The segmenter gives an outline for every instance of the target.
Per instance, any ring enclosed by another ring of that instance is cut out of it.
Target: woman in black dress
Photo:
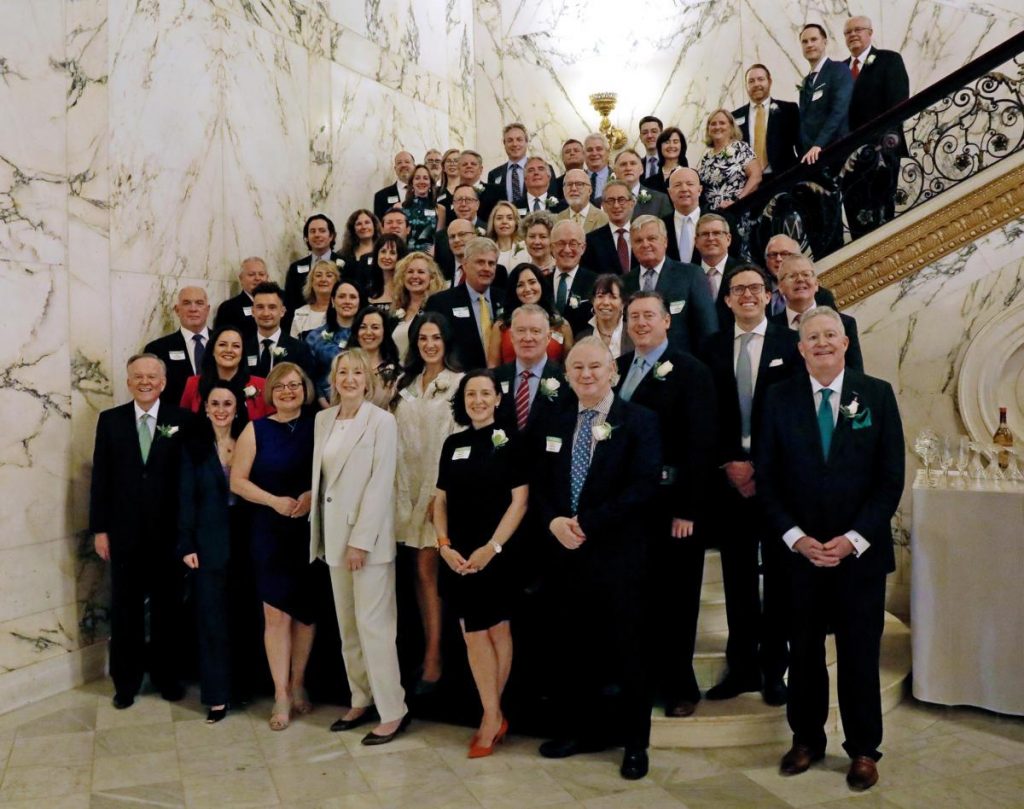
[[[688,167],[686,155],[687,146],[685,137],[679,128],[671,126],[661,132],[657,139],[656,146],[660,162],[661,171],[641,180],[641,185],[664,193],[668,193],[668,179],[672,172],[678,167]]]
[[[512,657],[512,641],[509,618],[512,601],[512,575],[506,560],[498,557],[526,514],[528,494],[527,473],[515,438],[494,427],[495,410],[501,398],[494,374],[488,370],[476,370],[464,375],[452,404],[455,421],[469,428],[447,437],[442,450],[434,503],[433,520],[440,554],[447,567],[442,586],[443,595],[459,617],[467,647],[468,659],[484,711],[480,726],[470,743],[469,758],[491,755],[494,745],[502,739],[509,728],[501,710],[501,697],[510,672]]]

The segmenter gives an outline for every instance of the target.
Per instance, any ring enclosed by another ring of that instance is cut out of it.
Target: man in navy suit
[[[631,226],[632,211],[635,204],[635,198],[624,181],[616,179],[607,183],[602,203],[602,209],[609,219],[608,224],[601,226],[586,234],[587,247],[583,259],[584,265],[598,275],[605,273],[625,274],[638,264],[631,252],[629,238]]]
[[[625,287],[627,292],[656,290],[663,295],[671,316],[669,342],[678,349],[694,354],[705,338],[718,330],[718,324],[713,302],[706,281],[698,267],[692,264],[678,262],[666,257],[668,241],[664,222],[656,217],[647,216],[634,219],[631,230],[631,243],[639,265],[625,277]]]
[[[181,327],[176,331],[152,341],[145,346],[144,353],[154,354],[162,360],[166,369],[166,386],[160,398],[162,402],[176,408],[179,404],[186,382],[190,376],[200,373],[202,358],[208,348],[209,332],[207,325],[210,307],[205,290],[199,287],[184,287],[179,292],[174,310]]]
[[[640,138],[644,145],[645,153],[641,177],[650,177],[656,175],[661,170],[660,161],[657,150],[657,140],[664,128],[663,122],[655,116],[648,115],[641,118],[639,124],[639,132]]]
[[[320,261],[328,261],[335,264],[340,271],[346,265],[340,254],[334,250],[337,234],[333,221],[325,215],[319,213],[308,217],[303,228],[303,240],[310,251],[308,255],[291,263],[286,272],[284,293],[286,306],[291,313],[307,303],[303,291],[309,272]],[[290,316],[286,322],[286,326],[290,326]]]
[[[546,586],[551,603],[550,622],[555,663],[551,668],[557,691],[554,722],[556,738],[541,745],[540,754],[548,758],[562,758],[619,744],[626,746],[620,772],[625,779],[640,779],[647,774],[651,716],[645,624],[647,549],[662,465],[657,419],[649,410],[616,397],[611,388],[616,363],[600,337],[589,336],[573,346],[566,360],[567,375],[579,405],[565,410],[548,430],[537,459],[537,485],[531,485],[531,508],[545,530],[551,553]],[[620,685],[619,711],[606,707],[602,689],[611,681]]]
[[[746,70],[745,79],[749,103],[738,108],[732,113],[745,141],[750,144],[762,164],[764,182],[797,164],[799,159],[800,115],[797,103],[771,97],[772,78],[768,68],[762,64],[753,64]],[[757,125],[763,120],[763,134]]]
[[[672,214],[663,217],[667,235],[667,256],[676,261],[699,263],[700,257],[695,244],[696,225],[701,216],[700,199],[703,188],[698,174],[693,168],[683,167],[672,172],[669,180],[668,195],[674,210]]]
[[[536,211],[547,211],[553,214],[565,210],[566,203],[552,194],[553,173],[550,166],[541,156],[531,156],[526,159],[525,170],[525,189],[523,201],[518,209],[521,217]]]
[[[697,223],[696,234],[696,248],[700,258],[700,269],[708,284],[709,290],[715,302],[719,328],[726,329],[733,323],[733,315],[726,302],[728,290],[723,281],[727,273],[740,263],[727,253],[731,242],[731,234],[728,221],[719,214],[708,213],[701,216]]]
[[[872,44],[873,26],[869,17],[857,16],[849,18],[844,27],[844,35],[851,57],[846,61],[854,81],[849,110],[849,127],[854,130],[868,123],[909,98],[909,78],[901,54],[877,48]],[[901,125],[886,133],[889,137],[876,154],[872,142],[869,166],[860,167],[844,176],[844,205],[851,234],[855,238],[892,219],[895,212],[895,195],[897,188],[900,158],[910,156]],[[875,174],[867,169],[877,167],[879,157],[882,162],[883,172],[888,181],[882,188],[869,180]]]
[[[313,359],[306,343],[283,332],[282,323],[286,310],[283,291],[276,283],[267,282],[257,286],[253,292],[253,314],[257,327],[257,335],[244,341],[245,361],[250,374],[266,378],[275,365],[281,362],[295,363],[309,375],[313,375]]]
[[[406,151],[399,151],[394,160],[395,182],[379,190],[374,194],[373,211],[379,220],[386,210],[397,205],[401,205],[405,198],[409,180],[416,164],[415,159],[411,153]]]
[[[564,169],[564,173],[555,178],[552,184],[552,191],[553,195],[564,201],[564,183],[565,173],[573,169],[582,169],[585,164],[583,143],[578,140],[571,138],[563,143],[561,150],[561,157]]]
[[[821,150],[848,135],[848,113],[853,82],[849,69],[846,65],[832,61],[826,55],[828,40],[826,30],[815,22],[804,26],[800,34],[800,41],[804,57],[811,68],[800,87],[799,105],[800,111],[800,150],[803,154],[801,162],[811,164],[817,162]]]
[[[556,266],[552,278],[555,308],[569,324],[574,335],[586,327],[593,313],[590,297],[596,274],[581,264],[588,243],[582,226],[569,220],[557,221],[551,233],[551,247]]]
[[[185,569],[177,552],[177,485],[180,461],[181,428],[187,415],[177,407],[159,400],[167,382],[163,362],[153,354],[138,354],[127,362],[127,383],[133,402],[103,411],[97,423],[90,497],[90,525],[97,556],[111,564],[111,613],[110,671],[115,690],[113,705],[120,710],[132,706],[148,667],[152,682],[166,700],[175,701],[184,696],[179,680],[179,628],[184,618],[181,608],[181,586]],[[147,655],[145,616],[147,597],[150,617],[149,646]]]
[[[886,574],[896,569],[890,521],[903,493],[905,466],[902,426],[895,396],[890,384],[845,367],[847,342],[841,321],[833,309],[821,307],[809,311],[801,321],[799,349],[808,373],[795,375],[768,391],[756,454],[760,496],[773,542],[783,550],[792,582],[789,615],[791,653],[787,717],[793,733],[792,746],[779,763],[783,775],[799,775],[825,756],[829,690],[824,638],[830,626],[836,637],[838,697],[847,754],[852,760],[846,779],[853,789],[864,790],[877,783],[882,729],[879,670],[880,644],[884,622]]]
[[[705,695],[711,700],[729,699],[743,692],[762,690],[765,702],[777,706],[787,701],[783,677],[786,667],[786,585],[780,550],[766,539],[763,514],[756,496],[763,474],[752,462],[759,438],[759,416],[769,387],[799,370],[795,333],[769,323],[764,315],[769,298],[766,275],[757,265],[740,265],[729,272],[723,283],[728,292],[726,300],[734,316],[734,323],[706,340],[701,355],[710,369],[716,385],[718,406],[717,446],[713,465],[722,471],[714,488],[714,535],[721,552],[729,634],[726,650],[728,674]],[[758,576],[758,548],[764,561],[764,602],[762,607]]]
[[[497,202],[503,200],[511,202],[517,209],[525,207],[526,198],[525,185],[525,176],[527,160],[528,137],[524,123],[515,122],[504,126],[502,133],[502,139],[507,158],[506,162],[489,171],[486,177],[485,188],[481,196],[481,216],[486,219]]]
[[[239,294],[221,303],[218,308],[214,323],[215,328],[231,325],[238,329],[244,338],[256,334],[256,326],[252,313],[252,291],[261,283],[267,281],[269,277],[265,261],[259,257],[254,256],[243,259],[238,277],[241,290]]]

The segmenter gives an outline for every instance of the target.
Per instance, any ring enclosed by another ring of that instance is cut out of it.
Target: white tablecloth
[[[920,471],[913,487],[913,528],[911,538],[911,613],[913,656],[913,694],[923,701],[949,705],[972,705],[1002,713],[1024,715],[1024,485],[1010,483],[971,485],[968,489],[927,487]]]

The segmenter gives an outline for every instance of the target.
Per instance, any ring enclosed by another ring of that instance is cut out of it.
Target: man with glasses
[[[765,266],[768,272],[772,288],[772,296],[767,310],[769,315],[776,315],[785,310],[786,306],[785,298],[777,283],[783,260],[787,257],[801,255],[800,245],[792,238],[783,234],[776,234],[769,241],[765,249]],[[837,308],[833,294],[828,289],[819,286],[815,296],[816,305],[826,305],[834,309]]]
[[[551,248],[555,263],[555,271],[552,277],[555,296],[555,308],[569,323],[574,335],[586,326],[593,314],[590,296],[596,276],[594,272],[581,266],[581,260],[587,247],[586,238],[582,227],[575,222],[562,220],[556,223],[551,233]]]
[[[563,174],[556,177],[552,185],[552,193],[560,199],[564,200],[564,184],[565,174],[572,169],[580,169],[585,165],[583,144],[577,139],[568,139],[563,144],[561,150],[561,156],[564,170]]]
[[[700,267],[715,303],[720,328],[727,328],[732,322],[732,314],[725,301],[727,291],[722,282],[728,271],[740,263],[729,255],[727,250],[731,244],[731,235],[728,222],[725,218],[717,214],[709,213],[700,217],[697,222],[695,238],[696,250],[701,258]]]
[[[607,183],[602,203],[602,209],[609,219],[609,224],[605,227],[600,227],[586,235],[586,249],[583,264],[597,274],[610,273],[624,275],[636,266],[636,258],[632,256],[630,244],[630,226],[635,199],[626,182],[616,179]]]
[[[727,301],[735,322],[706,341],[701,354],[711,371],[717,389],[718,441],[713,465],[722,471],[713,488],[714,505],[712,535],[721,552],[729,636],[726,649],[728,671],[724,679],[706,693],[708,700],[730,699],[743,692],[763,690],[765,702],[774,705],[784,704],[786,694],[782,679],[787,664],[784,608],[786,591],[780,571],[782,549],[779,543],[766,541],[763,518],[756,496],[758,484],[752,459],[758,438],[757,428],[766,390],[802,367],[796,347],[796,335],[785,328],[769,323],[764,313],[770,298],[767,275],[757,266],[748,264],[731,269],[724,280]],[[758,549],[760,544],[764,561],[764,610],[762,614],[758,573]]]
[[[586,234],[608,223],[608,219],[605,213],[591,203],[591,183],[586,172],[574,168],[566,173],[563,184],[565,199],[570,207],[556,216],[557,221],[567,220],[578,224]]]
[[[444,277],[454,286],[459,286],[465,283],[464,255],[467,244],[478,236],[478,230],[469,222],[464,219],[457,218],[448,225],[445,237],[445,247],[443,256],[437,255],[438,263]],[[507,280],[507,272],[505,267],[498,265],[496,272],[496,281],[498,285],[503,287]],[[439,243],[438,254],[442,252]]]
[[[459,232],[470,232],[474,235],[482,235],[484,231],[484,223],[477,218],[480,207],[480,202],[477,192],[471,185],[461,184],[454,190],[452,204],[453,218],[445,232],[439,231],[435,237],[435,258],[443,274],[450,280],[454,279],[455,269],[462,262],[453,256],[454,251],[449,242],[449,234],[452,226],[458,221],[464,221],[468,226],[468,231],[464,225],[458,228]]]

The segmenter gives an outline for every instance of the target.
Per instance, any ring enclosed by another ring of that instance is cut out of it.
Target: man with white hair
[[[578,224],[588,233],[608,223],[607,215],[600,209],[599,205],[591,202],[591,195],[592,185],[588,175],[585,171],[578,169],[572,169],[566,172],[563,181],[563,191],[565,199],[569,207],[558,214],[555,219],[559,221],[567,219]]]
[[[260,284],[266,282],[269,278],[266,262],[260,257],[253,256],[244,259],[241,263],[241,267],[238,277],[241,290],[239,294],[221,303],[218,308],[214,323],[216,329],[230,324],[238,329],[244,338],[255,337],[257,329],[253,314],[253,290]]]
[[[592,188],[591,195],[591,200],[595,205],[600,206],[605,185],[610,178],[611,171],[608,164],[609,158],[609,143],[605,135],[599,132],[595,132],[586,136],[584,143],[585,164]]]
[[[788,257],[801,255],[800,245],[792,238],[784,234],[776,234],[770,238],[765,248],[765,260],[764,265],[772,285],[772,296],[767,311],[769,316],[776,315],[786,310],[786,301],[784,295],[778,287],[778,280],[783,261]],[[815,298],[816,304],[837,308],[834,297],[830,290],[819,285]]]
[[[574,335],[584,328],[593,314],[590,301],[590,294],[597,276],[594,272],[580,265],[588,244],[583,229],[578,223],[570,221],[558,221],[551,232],[551,249],[555,262],[555,271],[552,277],[555,309],[568,321]]]
[[[188,286],[179,290],[174,310],[180,325],[178,330],[152,341],[145,346],[144,353],[154,354],[164,362],[167,375],[167,383],[160,400],[176,408],[179,404],[187,379],[191,376],[201,373],[203,358],[208,347],[209,333],[207,325],[210,309],[206,292],[202,287]]]

